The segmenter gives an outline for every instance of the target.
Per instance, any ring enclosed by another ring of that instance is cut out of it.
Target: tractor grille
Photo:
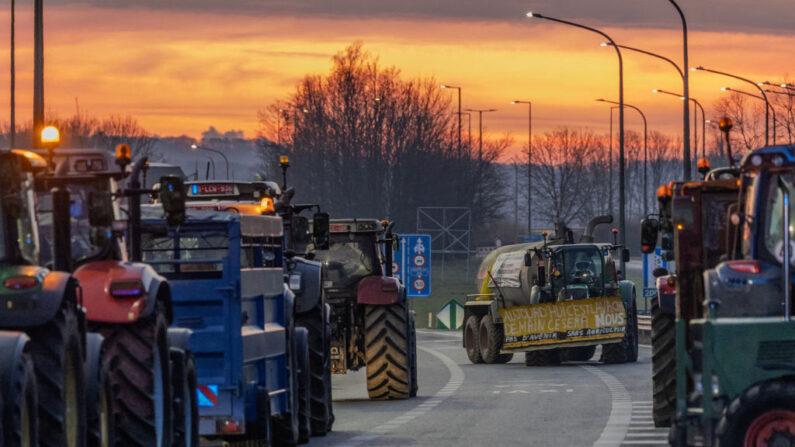
[[[757,364],[761,367],[774,367],[778,365],[791,365],[795,364],[795,340],[782,340],[780,341],[765,341],[760,343],[757,356]]]

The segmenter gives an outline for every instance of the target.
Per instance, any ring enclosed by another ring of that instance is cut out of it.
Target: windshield
[[[168,277],[173,277],[178,274],[201,277],[221,277],[223,270],[223,261],[228,255],[229,248],[227,235],[224,231],[214,230],[210,231],[195,231],[164,234],[143,233],[142,242],[143,261],[152,264],[156,271],[164,274]]]
[[[603,295],[603,266],[601,253],[596,246],[587,246],[585,247],[568,247],[553,253],[550,259],[551,291],[558,301],[576,299],[581,299]]]
[[[784,220],[783,206],[784,192],[779,184],[780,179],[789,194],[790,222],[793,214],[795,213],[795,206],[793,206],[793,189],[792,174],[788,173],[782,176],[780,175],[773,175],[767,187],[767,198],[761,205],[766,208],[764,222],[759,223],[764,227],[764,232],[762,238],[764,242],[764,249],[767,255],[771,256],[780,264],[783,260]],[[795,229],[792,224],[787,222],[787,227],[790,234],[791,244],[793,244],[792,239],[795,238]],[[795,260],[795,249],[791,245],[790,252],[790,260],[791,264],[795,265],[792,261]]]
[[[331,281],[333,288],[347,288],[353,286],[364,277],[381,274],[380,259],[376,249],[375,233],[367,233],[357,234],[351,233],[349,234],[331,234],[329,250],[312,250],[315,254],[317,260],[324,264],[327,275],[326,281]]]

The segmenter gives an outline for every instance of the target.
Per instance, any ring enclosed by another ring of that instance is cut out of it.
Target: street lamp
[[[705,144],[706,136],[705,131],[706,125],[709,121],[705,117],[705,110],[699,101],[694,98],[688,98],[701,110],[702,120],[702,157],[706,159]],[[686,98],[682,95],[660,89],[652,89],[653,93],[660,93],[669,95],[677,97],[682,101]],[[696,154],[697,152],[697,136],[696,138]]]
[[[647,143],[647,122],[645,114],[636,106],[624,103],[623,106],[631,108],[637,111],[643,119],[644,127],[644,159],[643,192],[643,201],[644,215],[648,214],[648,185],[647,176],[648,166]],[[601,98],[595,100],[597,101],[621,106],[618,102]]]
[[[765,145],[769,146],[769,120],[770,116],[769,112],[770,108],[770,104],[765,93],[764,89],[754,82],[749,79],[728,73],[705,68],[702,66],[698,66],[690,69],[692,71],[703,71],[725,76],[740,80],[750,84],[757,88],[762,95],[762,99],[766,102],[765,121],[766,125],[765,134]],[[775,123],[774,121],[773,134],[773,140],[775,145],[776,135]]]
[[[625,190],[624,143],[624,107],[623,72],[623,63],[620,49],[616,45],[614,40],[605,33],[597,29],[576,23],[539,14],[533,12],[529,12],[525,15],[529,18],[538,18],[583,29],[600,35],[608,40],[613,46],[617,54],[619,65],[619,130],[620,134],[619,145],[619,222],[620,244],[626,248]],[[622,274],[626,275],[626,271],[624,259],[622,255],[620,265]]]
[[[196,144],[192,144],[191,149],[195,150],[199,149],[207,151],[216,153],[222,156],[225,162],[226,166],[226,179],[228,180],[230,179],[229,172],[229,161],[226,155],[222,152],[218,150],[202,146]]]
[[[684,126],[683,134],[684,148],[683,164],[684,172],[684,181],[689,181],[691,173],[690,162],[689,121],[689,100],[690,96],[689,89],[689,75],[686,69],[688,66],[688,42],[687,23],[683,12],[675,0],[668,0],[676,10],[681,20],[683,33],[683,66],[685,69],[682,73],[683,83],[683,95],[685,98],[683,106],[684,114],[684,118],[683,122]]]
[[[482,160],[482,142],[483,144],[482,135],[482,119],[483,113],[494,112],[498,110],[494,109],[470,109],[468,108],[464,111],[471,112],[477,112],[479,115],[479,148],[478,161]]]
[[[776,135],[775,136],[776,117],[775,110],[767,100],[766,97],[764,97],[728,87],[722,87],[720,91],[729,92],[733,92],[755,98],[764,101],[766,106],[766,115],[771,110],[772,110],[774,129],[774,134],[773,139],[775,145]],[[767,140],[766,143],[767,146]]]
[[[685,180],[689,180],[690,166],[690,148],[689,109],[686,105],[684,108],[683,143],[683,170],[685,174]],[[659,54],[636,48],[623,45],[615,45],[620,48],[643,54],[665,61],[674,67],[677,71],[684,84],[688,84],[687,72],[683,71],[673,60]],[[685,62],[687,59],[687,54],[686,33],[685,36]],[[611,46],[612,44],[604,41],[601,46]],[[684,24],[684,17],[682,17],[683,22]]]
[[[532,194],[532,101],[515,100],[510,102],[512,105],[519,104],[528,104],[528,178],[527,176],[528,184],[528,190],[527,188],[528,197],[527,204],[528,208],[527,227],[529,235],[532,230],[532,216],[531,209],[532,202],[531,198]]]
[[[446,89],[456,89],[458,94],[458,116],[457,114],[458,122],[458,131],[457,129],[458,137],[458,141],[459,157],[461,156],[462,144],[461,133],[462,129],[461,116],[462,109],[461,94],[461,86],[454,86],[445,84],[441,84],[439,88]]]

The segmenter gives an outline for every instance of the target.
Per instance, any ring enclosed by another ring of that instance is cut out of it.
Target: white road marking
[[[598,368],[590,366],[581,366],[582,368],[595,375],[605,384],[610,392],[611,398],[611,411],[606,424],[600,436],[594,445],[608,445],[615,446],[620,444],[624,440],[631,422],[631,403],[630,396],[623,384],[610,374]]]
[[[423,415],[440,404],[455,393],[462,384],[464,380],[464,375],[463,371],[453,360],[441,353],[435,350],[421,346],[417,346],[417,348],[435,357],[439,360],[446,366],[450,373],[450,377],[446,385],[441,389],[435,393],[433,397],[390,421],[371,429],[370,432],[356,436],[341,444],[342,447],[352,447],[370,443],[379,437],[385,434],[396,430],[403,425]]]

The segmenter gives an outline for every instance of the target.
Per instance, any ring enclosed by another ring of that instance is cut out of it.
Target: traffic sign
[[[455,300],[451,300],[443,306],[441,310],[437,314],[437,325],[439,329],[454,330],[458,330],[463,327],[464,307]]]
[[[406,287],[408,296],[423,297],[428,297],[431,293],[431,239],[430,235],[415,234],[401,234],[400,264],[402,268],[399,273],[402,282]]]

